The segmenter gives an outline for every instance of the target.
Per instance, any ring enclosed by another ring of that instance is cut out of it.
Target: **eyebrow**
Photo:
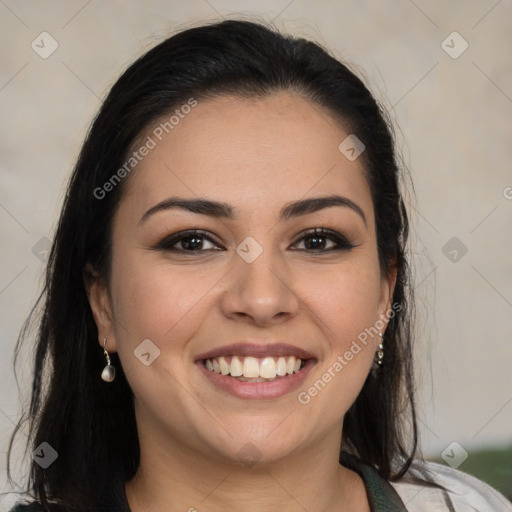
[[[147,210],[139,221],[139,225],[147,221],[149,217],[159,212],[175,208],[180,208],[197,214],[210,216],[216,218],[234,219],[238,209],[226,203],[214,201],[204,198],[189,199],[178,197],[169,197]],[[361,207],[348,198],[337,195],[330,195],[330,196],[311,198],[302,200],[294,201],[285,205],[280,213],[279,221],[284,221],[331,207],[346,207],[351,209],[359,215],[366,225],[367,221],[364,213]]]

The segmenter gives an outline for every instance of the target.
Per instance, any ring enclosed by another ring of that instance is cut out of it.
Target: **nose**
[[[225,316],[233,319],[245,321],[263,327],[267,327],[287,321],[296,316],[300,308],[300,301],[292,286],[286,264],[280,256],[270,250],[264,250],[254,261],[249,262],[235,253],[233,264],[235,268],[226,276],[227,284],[221,299],[221,307]]]

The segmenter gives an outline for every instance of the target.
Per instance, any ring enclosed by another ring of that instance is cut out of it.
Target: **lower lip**
[[[297,373],[269,382],[244,382],[230,376],[225,376],[214,372],[207,369],[200,360],[196,363],[211,383],[230,394],[242,399],[274,399],[285,395],[297,389],[302,384],[310,370],[317,362],[313,359],[309,359],[302,370]]]

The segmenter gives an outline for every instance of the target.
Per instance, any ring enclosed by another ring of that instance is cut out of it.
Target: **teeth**
[[[266,378],[270,380],[299,372],[305,364],[305,361],[294,356],[281,357],[266,357],[259,360],[254,357],[234,356],[230,358],[222,357],[223,356],[205,360],[205,365],[207,369],[218,374],[227,375],[234,377],[239,377],[239,380],[245,381],[264,382]]]
[[[260,376],[260,368],[257,359],[250,357],[245,357],[243,364],[243,377],[250,377],[255,378]]]
[[[287,375],[287,365],[286,360],[284,357],[280,357],[277,362],[276,367],[276,374],[279,376],[283,376]]]
[[[229,365],[227,363],[225,359],[226,358],[221,357],[223,358],[219,358],[219,364],[222,376],[223,375],[228,375],[230,371]]]
[[[259,372],[259,376],[265,378],[274,378],[276,375],[276,364],[274,359],[270,357],[266,357],[262,362],[260,366]],[[298,361],[300,366],[300,358]]]
[[[242,376],[243,372],[242,364],[239,360],[237,356],[233,356],[231,363],[229,366],[229,371],[230,375],[234,377],[238,376]]]

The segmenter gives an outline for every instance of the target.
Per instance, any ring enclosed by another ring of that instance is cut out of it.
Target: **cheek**
[[[322,329],[325,339],[329,341],[330,352],[317,368],[312,386],[300,390],[298,398],[299,403],[320,413],[325,421],[335,423],[349,408],[357,397],[366,379],[374,357],[377,340],[374,327],[379,318],[380,274],[374,265],[360,262],[348,265],[336,272],[327,271],[323,277],[317,273],[314,280],[315,286],[307,285],[310,291],[303,295],[308,297],[308,308],[318,316],[315,320]]]
[[[303,296],[307,298],[311,310],[320,317],[320,324],[325,330],[326,338],[331,340],[332,351],[344,351],[346,346],[363,331],[374,324],[378,318],[379,312],[380,286],[380,273],[373,260],[361,259],[349,262],[337,268],[332,268],[319,272],[311,273],[310,277],[303,277]]]
[[[171,337],[175,342],[182,338],[175,334],[189,323],[187,317],[201,301],[207,290],[215,284],[214,276],[193,271],[192,267],[179,269],[171,272],[166,262],[160,263],[146,261],[144,257],[134,257],[118,258],[116,271],[113,275],[113,289],[115,297],[115,319],[127,328],[130,342],[147,338],[157,340],[162,344]]]
[[[212,306],[208,293],[222,275],[211,272],[201,272],[191,266],[185,266],[171,270],[168,262],[156,263],[144,255],[125,253],[125,257],[117,257],[114,250],[112,284],[114,303],[116,346],[123,369],[131,388],[144,406],[152,410],[152,417],[162,416],[161,406],[163,397],[171,410],[175,410],[188,403],[192,409],[197,402],[190,403],[190,396],[186,391],[187,387],[179,384],[187,378],[186,369],[189,363],[188,341],[193,339],[208,311]],[[179,425],[180,421],[166,412],[166,422]],[[145,363],[141,353],[150,353]],[[195,410],[194,415],[202,413]]]
[[[154,398],[162,395],[163,387],[174,390],[166,398],[176,406],[180,400],[180,387],[177,383],[182,381],[189,354],[188,341],[194,338],[195,334],[202,324],[208,305],[207,291],[212,289],[220,276],[195,270],[190,266],[176,269],[172,272],[167,262],[149,261],[149,256],[139,251],[125,251],[123,256],[117,257],[114,249],[113,262],[112,287],[114,302],[116,348],[125,374],[135,394],[140,397],[145,397],[142,402],[150,402]],[[150,356],[141,356],[149,352]]]

